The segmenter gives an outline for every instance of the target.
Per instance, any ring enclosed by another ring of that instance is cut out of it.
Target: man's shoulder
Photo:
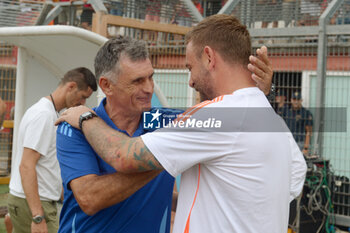
[[[53,123],[56,119],[56,117],[55,113],[54,113],[48,109],[39,108],[35,107],[32,106],[31,108],[27,109],[27,110],[23,116],[21,122],[23,124],[33,124],[37,123],[41,124],[45,123],[49,124]]]
[[[304,112],[311,113],[310,110],[302,106],[301,108]]]
[[[44,97],[29,107],[25,112],[31,115],[36,116],[43,114],[51,114],[53,113],[48,104],[50,103],[48,101],[47,103]]]
[[[79,130],[73,127],[69,124],[66,122],[62,122],[62,123],[58,125],[57,130],[57,135],[60,136],[67,138],[73,138],[71,139],[77,138],[80,140],[86,140],[82,132]]]
[[[303,114],[306,118],[307,117],[311,116],[312,118],[312,113],[307,109],[305,107],[301,107],[301,111],[300,109],[302,116]]]
[[[211,105],[209,106],[213,106],[217,105],[218,106],[223,105],[221,106],[236,107],[271,107],[271,105],[266,97],[262,91],[255,87],[248,87],[246,88],[242,88],[235,91],[231,94],[227,94],[222,96],[216,97],[216,98],[212,100],[212,102],[216,102],[215,105]]]

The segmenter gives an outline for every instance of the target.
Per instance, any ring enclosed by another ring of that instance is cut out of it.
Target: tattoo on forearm
[[[154,157],[146,146],[141,142],[139,138],[135,139],[134,138],[129,140],[131,146],[129,146],[127,154],[129,155],[133,154],[133,159],[137,161],[142,164],[141,166],[142,168],[146,168],[148,170],[154,170],[159,169],[160,165],[159,163]],[[145,170],[141,170],[139,171],[143,171]]]
[[[85,127],[84,130],[86,137],[90,144],[95,150],[98,155],[105,161],[112,166],[117,170],[132,171],[145,171],[150,170],[163,169],[161,165],[149,150],[143,142],[141,138],[131,138],[106,126],[102,127],[96,126],[98,127],[89,126],[91,127]]]

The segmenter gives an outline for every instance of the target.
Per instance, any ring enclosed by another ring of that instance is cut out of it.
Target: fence
[[[43,8],[43,1],[29,0],[22,1],[18,0],[2,0],[0,3],[0,27],[9,26],[27,26],[35,24]]]
[[[16,66],[16,57],[17,49],[10,45],[4,43],[0,43],[0,97],[6,105],[5,112],[1,114],[0,118],[0,176],[5,176],[10,173],[11,163],[12,139],[12,131],[13,125],[11,121],[13,118],[13,111],[15,96],[15,88]]]
[[[177,24],[181,26],[191,26],[194,21],[188,9],[183,1],[177,0],[169,0],[165,1],[159,0],[142,0],[120,1],[117,2],[109,0],[105,0],[104,2],[109,12],[109,14],[113,15],[122,16],[126,18],[130,18],[137,19],[146,20],[163,23],[172,24]]]

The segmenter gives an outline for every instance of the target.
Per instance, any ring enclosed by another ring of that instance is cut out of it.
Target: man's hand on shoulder
[[[257,87],[264,92],[265,95],[268,95],[270,91],[272,82],[273,72],[272,64],[270,62],[268,58],[266,45],[261,47],[262,48],[257,49],[256,54],[257,52],[257,56],[250,56],[249,58],[250,64],[248,64],[248,68],[252,73],[252,78],[256,83]]]
[[[80,129],[79,126],[79,121],[80,115],[81,115],[86,112],[90,112],[89,111],[94,113],[94,111],[86,106],[80,105],[81,106],[73,107],[72,107],[63,112],[60,117],[59,117],[55,123],[55,125],[57,125],[65,121],[75,128]]]

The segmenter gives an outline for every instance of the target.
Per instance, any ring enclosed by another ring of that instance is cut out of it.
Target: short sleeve
[[[95,153],[91,147],[86,140],[83,134],[78,130],[72,127],[67,123],[65,122],[60,124],[57,130],[57,139],[56,143],[57,149],[57,157],[60,165],[63,184],[65,188],[70,189],[69,185],[70,181],[79,177],[91,174],[99,174],[99,164]]]
[[[200,163],[209,166],[214,164],[229,153],[233,153],[237,137],[241,129],[241,123],[245,115],[242,111],[230,111],[231,115],[225,114],[221,111],[217,111],[217,103],[210,101],[202,103],[211,107],[204,107],[200,105],[187,111],[179,116],[178,120],[174,121],[173,127],[168,126],[155,132],[149,133],[141,136],[145,144],[159,162],[168,173],[175,177],[190,168]],[[237,120],[232,122],[232,118]],[[228,127],[231,129],[223,130]]]
[[[171,132],[167,132],[162,130],[146,134],[141,136],[143,141],[147,147],[161,164],[168,173],[175,177],[196,164],[203,163],[209,163],[219,157],[231,152],[233,147],[232,136],[229,136],[227,132],[190,132],[182,129],[178,129]]]
[[[38,152],[42,155],[45,156],[49,154],[50,147],[54,146],[54,144],[56,137],[56,133],[55,135],[56,127],[54,126],[55,116],[51,112],[45,111],[39,114],[27,125],[26,130],[24,134],[23,141],[23,147],[29,148],[34,150]]]
[[[306,126],[312,126],[313,124],[313,117],[310,111],[306,110]]]

